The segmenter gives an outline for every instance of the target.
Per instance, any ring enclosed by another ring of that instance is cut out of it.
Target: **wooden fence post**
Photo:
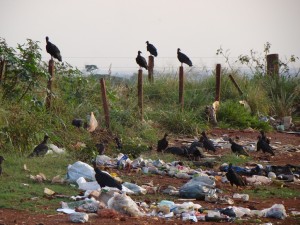
[[[52,102],[52,83],[54,79],[54,61],[52,58],[50,61],[49,59],[48,70],[48,71],[50,75],[47,85],[47,90],[46,105],[46,109],[49,110],[50,110],[52,104],[51,100]]]
[[[243,93],[239,86],[231,74],[229,74],[229,77],[231,81],[232,81],[234,85],[237,89],[240,95],[243,95]]]
[[[139,69],[138,72],[138,105],[140,113],[140,116],[142,121],[144,120],[143,113],[143,78],[142,69]]]
[[[267,75],[274,76],[279,76],[279,55],[277,54],[270,54],[268,55],[267,56]]]
[[[6,66],[6,60],[4,59],[0,61],[0,83],[1,85],[2,81],[4,78]]]
[[[106,91],[106,87],[104,78],[101,78],[100,81],[101,91],[103,107],[105,116],[105,120],[106,128],[109,129],[110,127],[110,120],[108,104],[107,99]]]
[[[148,59],[148,79],[150,83],[153,83],[154,79],[153,75],[154,65],[154,58],[151,54]]]
[[[215,101],[220,101],[220,96],[221,80],[221,64],[217,64],[216,67],[216,92]]]
[[[179,69],[179,102],[181,106],[181,110],[183,111],[184,103],[184,94],[183,96],[184,88],[184,73],[183,66],[180,66]]]

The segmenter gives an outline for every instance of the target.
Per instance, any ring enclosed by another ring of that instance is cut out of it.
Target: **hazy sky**
[[[96,64],[101,70],[106,71],[112,62],[112,71],[136,71],[138,67],[135,61],[138,49],[143,52],[143,56],[148,57],[145,41],[153,43],[158,50],[158,57],[154,60],[157,68],[172,66],[179,67],[176,51],[178,47],[190,57],[196,67],[205,65],[209,67],[222,60],[216,57],[216,50],[221,46],[225,49],[229,49],[233,58],[241,54],[248,54],[251,49],[262,53],[264,44],[269,41],[272,45],[270,53],[279,53],[281,58],[287,57],[293,54],[300,57],[300,31],[299,27],[300,17],[300,0],[180,0],[88,0],[0,0],[0,36],[5,38],[10,47],[16,47],[17,43],[25,43],[27,38],[39,41],[43,52],[43,57],[46,61],[50,58],[45,49],[45,37],[49,36],[51,42],[58,46],[61,52],[63,60],[81,68],[86,64]]]

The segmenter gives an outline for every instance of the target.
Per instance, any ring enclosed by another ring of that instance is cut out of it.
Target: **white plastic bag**
[[[181,197],[186,198],[191,198],[204,199],[206,194],[208,193],[210,189],[214,189],[215,187],[215,181],[210,178],[207,176],[198,176],[200,177],[195,177],[181,187],[179,191]]]
[[[135,184],[127,182],[125,182],[121,185],[127,187],[129,189],[135,193],[133,194],[140,195],[138,194],[143,194],[143,195],[147,193],[147,190],[146,189],[139,186]]]
[[[88,214],[79,212],[77,212],[70,214],[70,218],[69,216],[71,222],[78,223],[83,223],[87,222],[89,218]]]
[[[81,177],[76,180],[78,181],[76,181],[79,187],[78,188],[82,190],[96,190],[100,189],[100,185],[96,182],[98,181],[87,182],[83,177]]]
[[[94,168],[89,165],[80,161],[78,161],[72,165],[70,165],[68,166],[67,179],[68,180],[71,182],[76,182],[78,178],[83,177],[86,179],[90,180],[95,181],[95,173]]]
[[[136,203],[128,196],[124,193],[120,194],[118,193],[114,193],[114,197],[113,197],[109,199],[107,204],[109,209],[113,209],[123,214],[127,214],[127,215],[135,217],[138,216],[142,216],[144,215],[139,209]]]
[[[268,208],[261,211],[263,212],[265,217],[272,218],[283,219],[287,217],[286,211],[284,205],[282,204],[275,204],[270,208]]]
[[[96,131],[94,130],[98,127],[98,123],[95,117],[93,112],[91,112],[90,120],[89,121],[89,125],[87,130],[90,132]]]

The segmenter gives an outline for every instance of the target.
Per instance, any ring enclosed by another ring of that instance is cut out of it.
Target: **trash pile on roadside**
[[[280,204],[275,204],[269,208],[258,210],[253,210],[246,208],[234,206],[235,202],[243,201],[245,202],[249,201],[249,195],[245,194],[236,193],[231,196],[224,195],[222,190],[216,187],[216,182],[224,183],[228,182],[225,175],[228,168],[227,164],[221,165],[219,171],[195,169],[185,166],[181,161],[176,161],[169,163],[159,160],[144,159],[140,157],[134,160],[129,159],[127,156],[120,153],[117,158],[111,158],[105,155],[98,155],[96,158],[96,165],[101,168],[113,168],[124,169],[129,168],[133,171],[146,174],[155,174],[177,178],[188,181],[179,188],[171,186],[165,187],[156,186],[151,182],[140,186],[136,184],[128,182],[122,182],[122,192],[115,188],[105,187],[101,189],[95,178],[95,173],[93,167],[85,163],[78,161],[68,167],[67,180],[78,185],[79,189],[85,191],[83,196],[73,196],[72,199],[77,201],[67,202],[62,202],[61,208],[56,211],[70,214],[70,220],[73,222],[87,222],[89,218],[89,213],[96,213],[99,217],[106,218],[115,218],[125,215],[137,217],[142,216],[158,217],[169,219],[180,219],[184,221],[230,221],[247,217],[264,217],[282,219],[286,218],[287,214],[284,205]],[[264,167],[259,164],[246,167],[232,167],[236,172],[245,175],[247,180],[248,185],[265,185],[274,182],[281,184],[285,182],[299,182],[300,171],[300,167],[291,165],[283,166],[274,166],[268,165]],[[179,198],[177,203],[167,200],[163,200],[159,202],[136,202],[129,196],[136,195],[155,194],[159,192]],[[223,204],[228,207],[212,209],[207,209],[198,204],[193,203],[193,200],[203,200],[207,202]],[[121,181],[117,174],[109,174],[117,180]],[[205,160],[214,161],[212,157]]]

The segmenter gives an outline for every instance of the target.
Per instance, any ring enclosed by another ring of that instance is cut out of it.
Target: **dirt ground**
[[[58,213],[53,208],[53,214],[37,214],[26,211],[17,211],[9,209],[0,209],[0,225],[28,225],[61,225],[72,224],[69,220],[69,215]],[[284,220],[265,218],[258,218],[260,222],[252,218],[248,220],[245,220],[244,224],[262,224],[268,222],[275,224],[289,225],[300,224],[300,217],[296,217],[290,216],[291,211],[300,211],[300,196],[292,199],[282,199],[275,196],[266,200],[256,199],[251,199],[247,202],[235,202],[234,206],[239,206],[258,210],[271,207],[274,204],[283,204],[289,216]],[[155,217],[150,217],[134,218],[120,215],[113,219],[100,218],[96,213],[95,215],[90,217],[88,224],[136,225],[169,224],[191,224],[194,222],[173,218],[169,220]],[[153,181],[154,185],[165,186],[172,185],[178,188],[188,181],[159,175],[151,176],[132,172],[126,175],[131,175],[138,185],[152,181]],[[220,137],[225,134],[231,137],[236,137],[242,140],[256,140],[258,132],[215,129],[208,133],[208,135],[213,138]],[[266,159],[271,161],[272,165],[285,165],[287,164],[300,165],[300,152],[282,152],[278,151],[274,157]],[[296,134],[291,134],[272,132],[274,133],[268,133],[272,143],[276,142],[280,142],[285,145],[289,144],[300,147],[300,136]],[[228,206],[210,203],[203,201],[194,201],[192,202],[197,203],[207,209],[223,208]],[[222,190],[230,195],[236,192],[235,188],[233,188],[228,184],[220,184]],[[265,160],[265,156],[261,153],[252,152],[251,155],[255,161]],[[215,224],[234,224],[234,222],[209,222],[201,221],[197,223],[210,225]],[[170,137],[174,139],[169,142],[180,146],[180,140],[185,139],[182,137]],[[300,185],[293,183],[289,183],[288,188],[300,190]],[[228,153],[231,149],[221,149],[215,154],[222,155]],[[121,175],[126,172],[122,171],[113,171]],[[164,199],[168,199],[168,195],[166,195]],[[250,189],[253,187],[245,187]]]

